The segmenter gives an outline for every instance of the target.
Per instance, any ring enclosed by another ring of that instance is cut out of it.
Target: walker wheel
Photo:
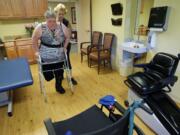
[[[8,116],[11,117],[13,116],[13,113],[12,112],[8,112]]]

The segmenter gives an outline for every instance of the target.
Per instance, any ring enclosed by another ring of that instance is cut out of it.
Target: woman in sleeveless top
[[[65,6],[65,5],[60,3],[60,4],[57,5],[54,9],[55,12],[57,17],[57,21],[64,24],[68,29],[69,30],[69,34],[71,37],[71,25],[68,20],[64,18],[65,13],[66,15],[67,10]],[[67,49],[67,55],[69,64],[71,71],[71,75],[72,73],[72,66],[70,61],[70,57],[71,43],[69,43]],[[73,78],[71,79],[73,84],[76,85],[77,85],[77,81]]]
[[[66,51],[70,38],[68,32],[68,30],[64,24],[56,22],[56,15],[54,12],[50,11],[46,11],[45,16],[46,22],[39,24],[35,29],[32,37],[35,53],[36,51],[36,56],[39,55],[41,56],[42,62],[47,62],[51,63],[54,62],[54,64],[43,65],[42,68],[42,70],[54,70],[56,71],[51,71],[45,72],[43,73],[46,80],[49,81],[53,79],[55,76],[55,85],[56,91],[62,94],[66,92],[62,86],[63,72],[64,72],[63,69],[59,69],[62,68],[63,68],[64,52],[65,51]],[[38,48],[38,40],[41,40],[40,45]],[[58,69],[60,70],[55,70]]]

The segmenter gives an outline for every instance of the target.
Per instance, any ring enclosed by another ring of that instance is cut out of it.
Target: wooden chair
[[[98,45],[97,47],[97,51],[92,51],[91,47],[90,49],[89,56],[89,60],[90,66],[91,68],[92,63],[91,65],[92,61],[97,61],[98,63],[98,75],[100,71],[100,67],[103,60],[104,64],[104,68],[106,64],[106,62],[109,63],[110,68],[112,69],[111,60],[111,49],[114,37],[114,34],[110,33],[105,33],[104,36],[103,44],[102,46]]]
[[[81,63],[83,60],[83,56],[86,55],[87,55],[88,63],[89,66],[89,49],[91,46],[92,50],[97,50],[95,48],[99,45],[101,44],[102,40],[102,32],[94,31],[92,37],[92,42],[82,42],[80,46],[81,54]],[[86,48],[85,46],[86,44]]]

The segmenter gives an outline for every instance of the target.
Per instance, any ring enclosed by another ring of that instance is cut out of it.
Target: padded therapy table
[[[12,112],[13,96],[13,90],[26,86],[34,84],[33,83],[32,75],[31,73],[27,59],[23,58],[17,58],[19,59],[9,60],[4,60],[0,61],[0,106],[8,105],[8,115],[11,116],[12,116]]]

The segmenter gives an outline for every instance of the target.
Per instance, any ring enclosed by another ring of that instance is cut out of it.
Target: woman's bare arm
[[[67,26],[69,34],[69,35],[71,39],[72,31],[72,27],[70,23],[68,23],[68,28]]]
[[[39,51],[39,47],[38,42],[40,38],[42,33],[41,26],[42,25],[38,25],[35,29],[32,36],[33,48],[35,52],[36,55]]]
[[[65,36],[65,40],[64,47],[65,48],[67,49],[68,45],[69,44],[71,35],[70,36],[71,31],[70,33],[71,29],[70,31],[69,28],[67,28],[63,23],[62,25],[63,31]]]

